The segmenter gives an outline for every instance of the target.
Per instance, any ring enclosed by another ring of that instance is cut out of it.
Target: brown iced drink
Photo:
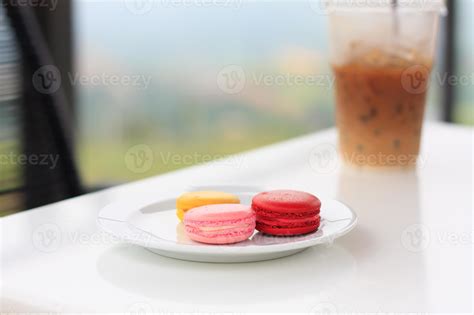
[[[431,66],[431,61],[410,54],[406,59],[397,55],[392,55],[379,49],[373,49],[360,55],[355,54],[353,58],[340,65],[332,65],[335,76],[336,120],[339,131],[339,141],[340,151],[345,161],[353,165],[379,167],[410,166],[415,165],[420,145],[420,139],[426,100],[426,94]]]

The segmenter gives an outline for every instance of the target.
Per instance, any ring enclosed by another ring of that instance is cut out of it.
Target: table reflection
[[[365,275],[369,278],[372,273],[384,275],[376,285],[369,283],[365,285],[366,293],[372,295],[375,301],[379,300],[380,305],[385,305],[384,310],[388,311],[387,304],[394,303],[386,294],[405,298],[405,305],[426,305],[426,292],[411,290],[413,283],[426,282],[423,249],[424,236],[419,224],[420,220],[420,197],[416,170],[391,171],[359,170],[346,166],[340,169],[337,198],[352,207],[359,216],[358,226],[347,236],[340,240],[340,244],[348,249],[358,262],[360,278]],[[403,310],[403,305],[393,304],[393,310]],[[377,311],[376,308],[369,311]]]

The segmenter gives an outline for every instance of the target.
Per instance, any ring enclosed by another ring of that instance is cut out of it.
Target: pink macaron
[[[239,204],[214,204],[194,208],[186,212],[184,218],[185,231],[189,238],[198,242],[210,244],[228,244],[240,242],[246,240],[253,234],[256,224],[256,217],[255,213],[250,206]]]

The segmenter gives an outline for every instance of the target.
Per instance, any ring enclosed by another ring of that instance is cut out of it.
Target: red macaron
[[[319,199],[315,196],[306,192],[290,190],[274,190],[260,193],[253,197],[252,202],[252,207],[256,214],[256,229],[262,233],[279,236],[284,235],[288,236],[305,234],[313,232],[317,230],[320,224],[320,214],[321,203]]]

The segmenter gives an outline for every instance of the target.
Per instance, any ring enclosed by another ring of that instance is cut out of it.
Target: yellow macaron
[[[228,193],[216,191],[198,191],[194,192],[188,192],[183,194],[178,198],[176,202],[177,214],[178,218],[182,221],[184,217],[185,212],[193,208],[213,204],[230,204],[228,203],[236,204],[240,203],[239,198],[235,195]]]

